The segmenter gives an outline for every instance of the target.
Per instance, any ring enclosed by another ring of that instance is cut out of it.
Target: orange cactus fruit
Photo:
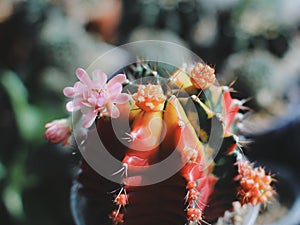
[[[141,111],[135,118],[133,122],[131,132],[127,134],[127,138],[130,143],[130,149],[137,150],[140,152],[146,152],[155,148],[159,146],[163,130],[163,128],[162,111],[157,111],[149,112]]]
[[[157,85],[147,84],[149,85],[140,85],[137,93],[133,94],[133,98],[135,101],[135,105],[140,108],[140,110],[134,119],[132,126],[131,132],[127,134],[127,138],[130,143],[129,148],[126,152],[123,162],[127,164],[130,172],[131,166],[147,166],[156,162],[156,154],[159,148],[159,145],[163,136],[164,127],[164,123],[162,118],[163,112],[162,112],[166,98],[163,93],[161,86]]]
[[[126,152],[126,154],[122,162],[125,163],[129,166],[129,171],[131,166],[147,166],[156,162],[156,154],[159,148],[159,145],[161,141],[162,133],[163,129],[162,112],[158,111],[159,112],[149,112],[141,111],[135,119],[132,126],[132,131],[127,134],[129,143],[129,148]]]
[[[266,174],[265,170],[262,167],[254,168],[254,166],[247,161],[243,161],[238,163],[238,167],[239,173],[237,180],[239,180],[240,184],[238,188],[238,193],[239,201],[243,204],[251,203],[252,205],[256,205],[260,203],[266,205],[274,196],[275,192],[271,184],[274,180],[270,174]]]
[[[195,66],[191,71],[190,78],[193,85],[198,89],[206,89],[208,88],[215,83],[216,79],[215,74],[215,70],[208,65],[200,62],[195,65]]]
[[[158,111],[162,111],[166,100],[166,96],[164,94],[161,86],[159,85],[147,84],[149,85],[139,85],[138,87],[138,91],[131,96],[135,100],[135,104],[144,111],[149,112]]]

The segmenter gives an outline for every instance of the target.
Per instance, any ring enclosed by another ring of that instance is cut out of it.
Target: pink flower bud
[[[52,143],[58,144],[56,143],[61,143],[65,146],[68,144],[70,135],[71,135],[71,128],[69,124],[67,119],[58,119],[60,120],[55,120],[51,122],[46,124],[45,127],[47,129],[44,135],[45,138],[47,139]]]

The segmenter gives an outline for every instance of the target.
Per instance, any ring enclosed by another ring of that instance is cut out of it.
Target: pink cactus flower
[[[55,120],[51,122],[46,124],[45,127],[47,129],[44,135],[44,137],[50,141],[50,142],[55,144],[60,143],[64,145],[65,146],[68,144],[71,133],[71,128],[67,119],[58,119],[60,120]]]
[[[63,91],[66,97],[74,98],[73,100],[67,103],[66,107],[68,111],[73,112],[81,109],[83,115],[83,119],[82,124],[85,129],[91,126],[95,120],[97,116],[109,116],[113,118],[117,118],[120,114],[119,110],[115,104],[122,104],[126,103],[129,99],[129,94],[122,93],[122,83],[126,82],[126,77],[124,74],[120,74],[114,77],[109,81],[107,83],[107,75],[103,72],[99,70],[95,70],[92,75],[93,79],[90,78],[86,71],[79,67],[76,72],[77,76],[80,81],[76,82],[73,87],[66,87]]]

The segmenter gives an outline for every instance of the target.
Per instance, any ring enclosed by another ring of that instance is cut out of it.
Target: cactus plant
[[[177,68],[161,63],[142,61],[123,68],[125,74],[116,75],[107,83],[107,77],[102,71],[94,71],[92,80],[84,69],[77,69],[78,82],[72,87],[64,88],[64,94],[74,99],[67,104],[67,110],[72,111],[82,110],[82,127],[89,128],[94,124],[104,148],[116,159],[120,162],[120,168],[110,175],[116,179],[114,181],[96,172],[84,157],[82,159],[73,190],[73,208],[76,212],[75,219],[78,224],[122,224],[126,225],[145,224],[209,224],[215,222],[228,210],[233,210],[233,203],[238,201],[242,204],[267,204],[275,193],[271,186],[272,176],[265,173],[263,168],[255,168],[243,156],[239,139],[238,125],[242,119],[241,111],[244,101],[231,98],[232,87],[217,85],[214,68],[202,62],[195,63],[194,65]],[[159,167],[162,178],[170,168],[175,172],[161,180],[153,180],[152,168],[164,162],[169,162]],[[123,138],[117,137],[115,123],[128,120],[129,128],[117,127]],[[68,133],[68,128],[56,125],[57,135]],[[59,139],[55,137],[53,127],[50,135],[45,135],[56,144]],[[82,197],[87,197],[91,200],[83,206],[78,203]],[[89,217],[84,210],[93,211]],[[64,137],[61,142],[65,144],[68,139]],[[98,164],[104,163],[100,158]],[[57,131],[60,127],[64,131]]]

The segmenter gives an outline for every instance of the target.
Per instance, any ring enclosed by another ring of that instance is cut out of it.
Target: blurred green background
[[[0,125],[1,139],[0,162],[0,225],[73,225],[69,204],[69,193],[78,160],[78,156],[69,148],[65,149],[58,145],[51,145],[43,138],[44,124],[55,119],[68,116],[65,107],[66,99],[62,93],[62,88],[73,84],[75,80],[74,70],[78,67],[87,68],[91,62],[114,46],[137,40],[156,39],[178,43],[192,50],[206,62],[216,67],[217,75],[220,82],[228,83],[236,78],[235,89],[239,98],[250,96],[254,98],[247,104],[253,111],[243,128],[244,132],[255,134],[262,133],[277,126],[278,121],[289,121],[293,118],[299,118],[300,78],[300,0],[134,0],[26,0],[0,0]],[[282,157],[280,150],[273,149],[275,160],[285,163],[299,171],[300,148],[296,137],[300,134],[298,128],[293,134],[292,145],[294,149],[290,156]]]

